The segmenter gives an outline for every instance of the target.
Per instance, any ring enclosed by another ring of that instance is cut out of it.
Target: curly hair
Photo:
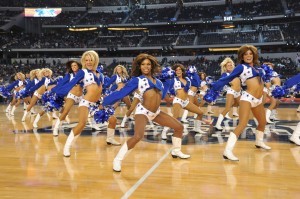
[[[253,64],[256,66],[260,65],[259,64],[258,55],[258,51],[256,47],[252,45],[246,45],[248,44],[241,46],[238,51],[238,63],[241,64],[245,63],[243,59],[243,56],[248,50],[252,51],[253,55]]]
[[[141,68],[141,63],[146,59],[148,59],[151,63],[151,75],[154,75],[159,68],[160,68],[160,64],[159,64],[157,59],[153,56],[148,54],[142,53],[143,54],[139,54],[134,60],[132,66],[132,70],[131,75],[134,76],[138,77],[138,76],[142,75]]]
[[[178,67],[181,68],[182,72],[182,76],[184,79],[186,75],[185,71],[186,73],[186,67],[185,69],[184,65],[177,63],[178,64],[174,64],[172,67],[172,71],[173,69],[175,72]]]
[[[226,65],[229,63],[231,63],[234,69],[235,66],[234,61],[230,58],[228,57],[226,58],[222,61],[220,65],[221,67],[221,74],[226,72],[227,70],[226,69]]]

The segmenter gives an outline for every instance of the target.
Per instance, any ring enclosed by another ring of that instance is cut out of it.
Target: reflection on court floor
[[[215,122],[218,119],[212,116],[210,118],[214,120],[214,124],[202,124],[201,130],[207,132],[206,134],[197,133],[193,131],[194,127],[194,119],[189,117],[189,124],[184,124],[183,141],[183,145],[190,145],[194,144],[199,145],[213,144],[226,142],[230,132],[238,125],[238,119],[224,120],[222,124],[224,130],[220,131],[214,128]],[[280,120],[281,121],[276,121],[272,124],[266,125],[265,133],[265,137],[266,141],[277,142],[289,142],[288,138],[292,134],[298,123],[298,121],[294,121]],[[171,138],[173,131],[171,128],[167,133],[167,139],[165,140],[161,138],[161,134],[163,127],[157,124],[153,123],[149,123],[146,127],[144,141],[155,143],[160,143],[171,144]],[[106,136],[106,131],[107,125],[103,124],[96,124],[93,122],[89,122],[84,129],[81,134],[81,136]],[[238,139],[242,140],[253,141],[255,140],[255,133],[256,124],[254,120],[250,120],[248,125]],[[134,121],[129,121],[124,129],[117,125],[116,132],[116,136],[124,137],[133,136],[134,132]],[[52,134],[52,126],[49,126],[45,128],[22,130],[14,130],[14,133],[45,133]],[[63,123],[59,131],[60,134],[64,134],[68,135],[71,130],[78,123]],[[122,121],[122,118],[118,118],[118,121]]]

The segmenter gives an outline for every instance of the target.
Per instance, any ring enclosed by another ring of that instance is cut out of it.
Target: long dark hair
[[[72,73],[73,71],[72,70],[72,66],[71,68],[72,63],[77,63],[79,69],[82,69],[82,65],[78,62],[74,60],[71,60],[66,63],[67,73]]]
[[[153,76],[159,68],[160,66],[157,59],[153,56],[148,54],[142,53],[143,54],[139,54],[134,60],[132,64],[132,68],[131,75],[137,77],[142,75],[141,68],[141,63],[146,59],[150,60],[151,64],[151,76]]]

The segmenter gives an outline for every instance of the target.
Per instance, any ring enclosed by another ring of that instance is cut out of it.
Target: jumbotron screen
[[[25,8],[25,17],[55,17],[61,13],[62,9],[60,8]]]

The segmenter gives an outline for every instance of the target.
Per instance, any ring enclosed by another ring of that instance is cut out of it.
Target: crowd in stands
[[[120,47],[154,46],[163,46],[165,45],[180,46],[209,45],[218,44],[237,44],[250,43],[273,42],[281,42],[293,39],[299,39],[298,32],[292,32],[292,30],[299,30],[297,23],[294,27],[285,28],[283,34],[280,29],[271,29],[267,31],[248,30],[248,31],[233,30],[232,32],[206,32],[200,33],[201,30],[197,31],[193,30],[180,31],[180,30],[167,33],[161,33],[161,32],[153,34],[156,31],[146,32],[140,31],[126,34],[118,32],[110,31],[103,32],[99,31],[78,32],[66,31],[62,30],[58,31],[39,34],[27,33],[12,33],[2,34],[0,41],[0,47],[8,49],[33,48],[33,49],[54,48],[84,48],[88,47],[95,48]]]
[[[245,2],[227,5],[225,3],[221,5],[188,5],[181,7],[173,6],[153,8],[135,6],[134,9],[123,11],[117,10],[114,12],[89,12],[88,10],[80,11],[64,11],[55,18],[49,18],[44,21],[44,25],[90,25],[111,24],[132,23],[136,24],[145,23],[151,23],[175,21],[195,21],[219,19],[223,19],[224,16],[229,15],[236,17],[250,17],[277,15],[280,14],[282,15],[286,13],[280,0],[264,0],[266,1],[250,2]],[[47,4],[47,7],[55,6],[59,1],[41,1],[36,1],[42,5]],[[94,5],[100,4],[106,5],[105,2],[118,2],[117,4],[129,2],[127,1],[105,1],[95,0]],[[75,3],[82,1],[77,1],[73,4],[71,4],[72,0],[67,0],[59,3],[75,6],[81,3]],[[293,10],[300,6],[298,2],[289,2],[288,4]],[[16,11],[7,11],[11,14],[4,14],[9,17],[24,12],[22,10],[16,13]],[[24,1],[28,4],[33,4],[33,1]],[[4,24],[6,20],[1,20],[0,16],[0,23]],[[0,6],[5,2],[6,0],[0,1]],[[13,1],[13,5],[18,4],[17,2]]]

